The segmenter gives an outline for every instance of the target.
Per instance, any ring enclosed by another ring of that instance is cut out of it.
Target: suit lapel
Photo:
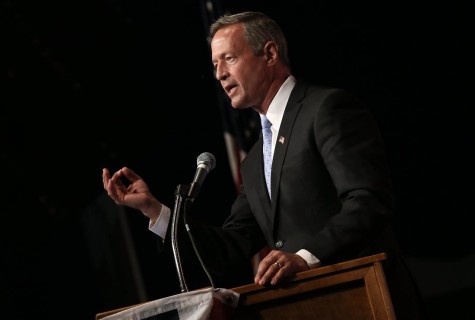
[[[290,96],[284,112],[275,147],[274,152],[272,168],[272,177],[271,179],[272,183],[271,188],[272,192],[271,211],[271,215],[272,225],[274,225],[275,212],[278,200],[278,193],[283,165],[290,140],[291,135],[295,122],[296,118],[301,106],[300,100],[301,101],[305,94],[306,86],[301,82],[297,81],[297,82]]]
[[[267,195],[263,169],[262,140],[262,134],[256,143],[251,149],[242,163],[242,177],[246,187],[246,193],[250,203],[254,204],[253,210],[255,211],[258,222],[263,227],[263,231],[268,241],[273,241],[273,233],[275,229],[275,215],[278,199],[281,174],[285,158],[296,118],[301,106],[300,102],[305,95],[307,86],[300,81],[297,81],[286,106],[279,131],[274,152],[272,172],[272,202]],[[255,163],[262,164],[256,167]]]

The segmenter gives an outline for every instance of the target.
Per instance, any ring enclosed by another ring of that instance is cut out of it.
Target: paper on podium
[[[217,288],[207,288],[183,293],[155,300],[127,309],[101,319],[106,320],[166,320],[210,320],[212,313],[213,305],[217,302],[233,308],[237,306],[239,298],[239,294],[227,289]]]

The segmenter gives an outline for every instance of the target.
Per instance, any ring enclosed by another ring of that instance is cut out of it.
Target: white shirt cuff
[[[296,254],[300,256],[306,261],[310,268],[312,268],[316,267],[320,265],[320,260],[308,251],[304,249],[300,249]]]
[[[161,237],[162,239],[166,239],[165,238],[169,223],[171,210],[169,208],[162,204],[162,208],[158,218],[154,224],[153,224],[152,220],[150,220],[149,225],[149,230]]]

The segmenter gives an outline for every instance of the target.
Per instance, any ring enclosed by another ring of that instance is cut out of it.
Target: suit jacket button
[[[278,240],[275,244],[275,246],[278,250],[279,249],[283,247],[283,242],[282,240]]]

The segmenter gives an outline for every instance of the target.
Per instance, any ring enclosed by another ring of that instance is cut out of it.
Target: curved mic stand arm
[[[187,195],[189,189],[189,185],[178,185],[175,194],[175,204],[173,213],[172,217],[171,234],[171,241],[174,259],[177,271],[181,292],[188,292],[188,290],[184,276],[183,269],[182,270],[181,260],[178,248],[177,241],[177,227],[180,216],[182,211],[183,197]]]
[[[185,203],[183,211],[183,220],[187,231],[194,250],[200,263],[210,282],[211,286],[211,287],[215,288],[215,284],[210,273],[207,268],[205,263],[204,262],[196,245],[191,229],[187,221],[187,216],[193,203],[194,198],[186,198]]]
[[[176,191],[175,205],[172,217],[171,234],[171,241],[174,259],[177,271],[181,292],[188,292],[188,290],[183,271],[177,240],[177,227],[180,220],[180,215],[183,214],[183,221],[198,259],[210,282],[212,287],[215,288],[214,282],[197,248],[189,226],[186,220],[186,217],[190,210],[193,203],[194,197],[187,196],[190,189],[190,185],[178,185]]]

